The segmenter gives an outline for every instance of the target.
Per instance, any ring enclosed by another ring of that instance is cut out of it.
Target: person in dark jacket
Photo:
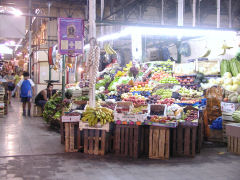
[[[48,82],[47,89],[45,89],[39,92],[40,93],[36,96],[35,101],[35,103],[36,105],[41,107],[43,109],[46,103],[51,97],[53,94],[53,84],[49,83]]]

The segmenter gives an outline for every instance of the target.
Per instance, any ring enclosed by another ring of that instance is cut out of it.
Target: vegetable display
[[[57,92],[56,94],[52,96],[50,100],[49,99],[45,105],[43,113],[43,117],[45,121],[51,125],[51,127],[58,128],[56,129],[60,128],[60,119],[64,108],[69,108],[70,104],[70,100],[68,99],[66,99],[62,100],[62,94],[61,92]]]

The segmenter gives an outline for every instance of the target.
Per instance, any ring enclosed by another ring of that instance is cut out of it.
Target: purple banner
[[[81,54],[83,53],[84,39],[83,40],[84,34],[84,23],[82,19],[72,18],[59,18],[58,21],[58,52],[63,55],[63,54],[72,55]]]

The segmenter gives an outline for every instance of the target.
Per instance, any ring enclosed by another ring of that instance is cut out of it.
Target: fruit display
[[[132,87],[130,90],[130,92],[139,91],[150,91],[154,88],[148,86],[148,84],[147,84],[144,86],[140,85]]]
[[[173,77],[169,76],[170,77],[165,77],[160,80],[159,83],[164,84],[179,84],[179,81],[175,78],[177,77]]]
[[[159,95],[152,95],[148,97],[147,103],[150,104],[157,104],[158,102],[162,97]]]
[[[160,61],[155,64],[154,70],[155,72],[158,71],[164,71],[168,73],[170,73],[174,70],[173,69],[174,62],[170,60],[166,60],[168,61]]]
[[[132,86],[131,86],[127,84],[120,84],[122,85],[118,85],[117,88],[117,92],[120,94],[124,93],[128,93],[130,90]]]
[[[117,94],[113,94],[105,96],[108,98],[106,99],[115,99],[117,101],[121,101],[121,95]]]
[[[157,104],[166,104],[168,106],[173,105],[171,104],[175,103],[175,99],[173,98],[165,98],[167,99],[157,101]]]
[[[180,83],[182,85],[190,85],[194,83],[195,77],[196,76],[176,76],[176,78]]]
[[[194,104],[200,101],[199,99],[191,99],[181,98],[181,100],[176,102],[176,103],[187,104]]]
[[[164,123],[166,123],[172,119],[169,117],[162,116],[164,117],[153,115],[155,116],[151,116],[150,119],[151,122]]]
[[[131,112],[135,114],[138,114],[147,113],[147,106],[140,106],[138,107],[134,107]]]
[[[134,86],[139,87],[139,86],[142,87],[146,87],[144,86],[148,85],[148,81],[143,82],[137,81],[135,83],[134,81]]]
[[[178,91],[178,92],[181,96],[182,97],[186,97],[195,98],[200,97],[204,94],[203,93],[202,91],[198,91],[193,89],[189,89],[185,87],[181,87]]]
[[[125,76],[127,73],[123,71],[118,71],[115,76],[116,77],[118,77]]]
[[[146,98],[143,96],[137,94],[133,95],[131,94],[133,93],[125,93],[124,95],[123,93],[121,97],[123,101],[132,102],[133,102],[134,106],[138,106],[145,105],[146,103]]]
[[[172,91],[169,89],[159,89],[154,93],[152,94],[154,95],[158,95],[162,97],[162,99],[169,98],[173,97],[172,96]]]
[[[90,108],[92,107],[86,107],[86,110],[83,112],[81,120],[84,122],[88,122],[89,124],[89,126],[95,126],[97,123],[101,123],[99,124],[103,125],[107,123],[113,122],[114,119],[113,112],[112,110],[104,107]]]
[[[163,71],[159,72],[156,72],[152,75],[151,80],[158,81],[158,82],[162,80],[163,78],[167,78],[172,76],[171,75]]]
[[[183,114],[182,119],[186,121],[192,121],[198,119],[198,111],[196,110],[187,110],[187,112]]]
[[[102,102],[101,105],[103,107],[105,107],[109,109],[114,110],[116,106],[116,104],[111,102]]]
[[[147,125],[160,126],[167,127],[171,127],[175,128],[176,127],[178,123],[177,120],[173,119],[169,117],[163,116],[149,116],[147,120],[145,120],[145,124]]]

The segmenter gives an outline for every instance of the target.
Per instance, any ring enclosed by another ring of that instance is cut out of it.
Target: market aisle
[[[0,156],[4,156],[27,155],[34,155],[49,154],[64,153],[64,146],[61,145],[60,140],[60,134],[53,131],[49,130],[47,125],[41,118],[31,117],[23,117],[22,114],[21,103],[16,99],[12,99],[12,105],[9,106],[9,111],[8,115],[3,118],[0,118]]]

